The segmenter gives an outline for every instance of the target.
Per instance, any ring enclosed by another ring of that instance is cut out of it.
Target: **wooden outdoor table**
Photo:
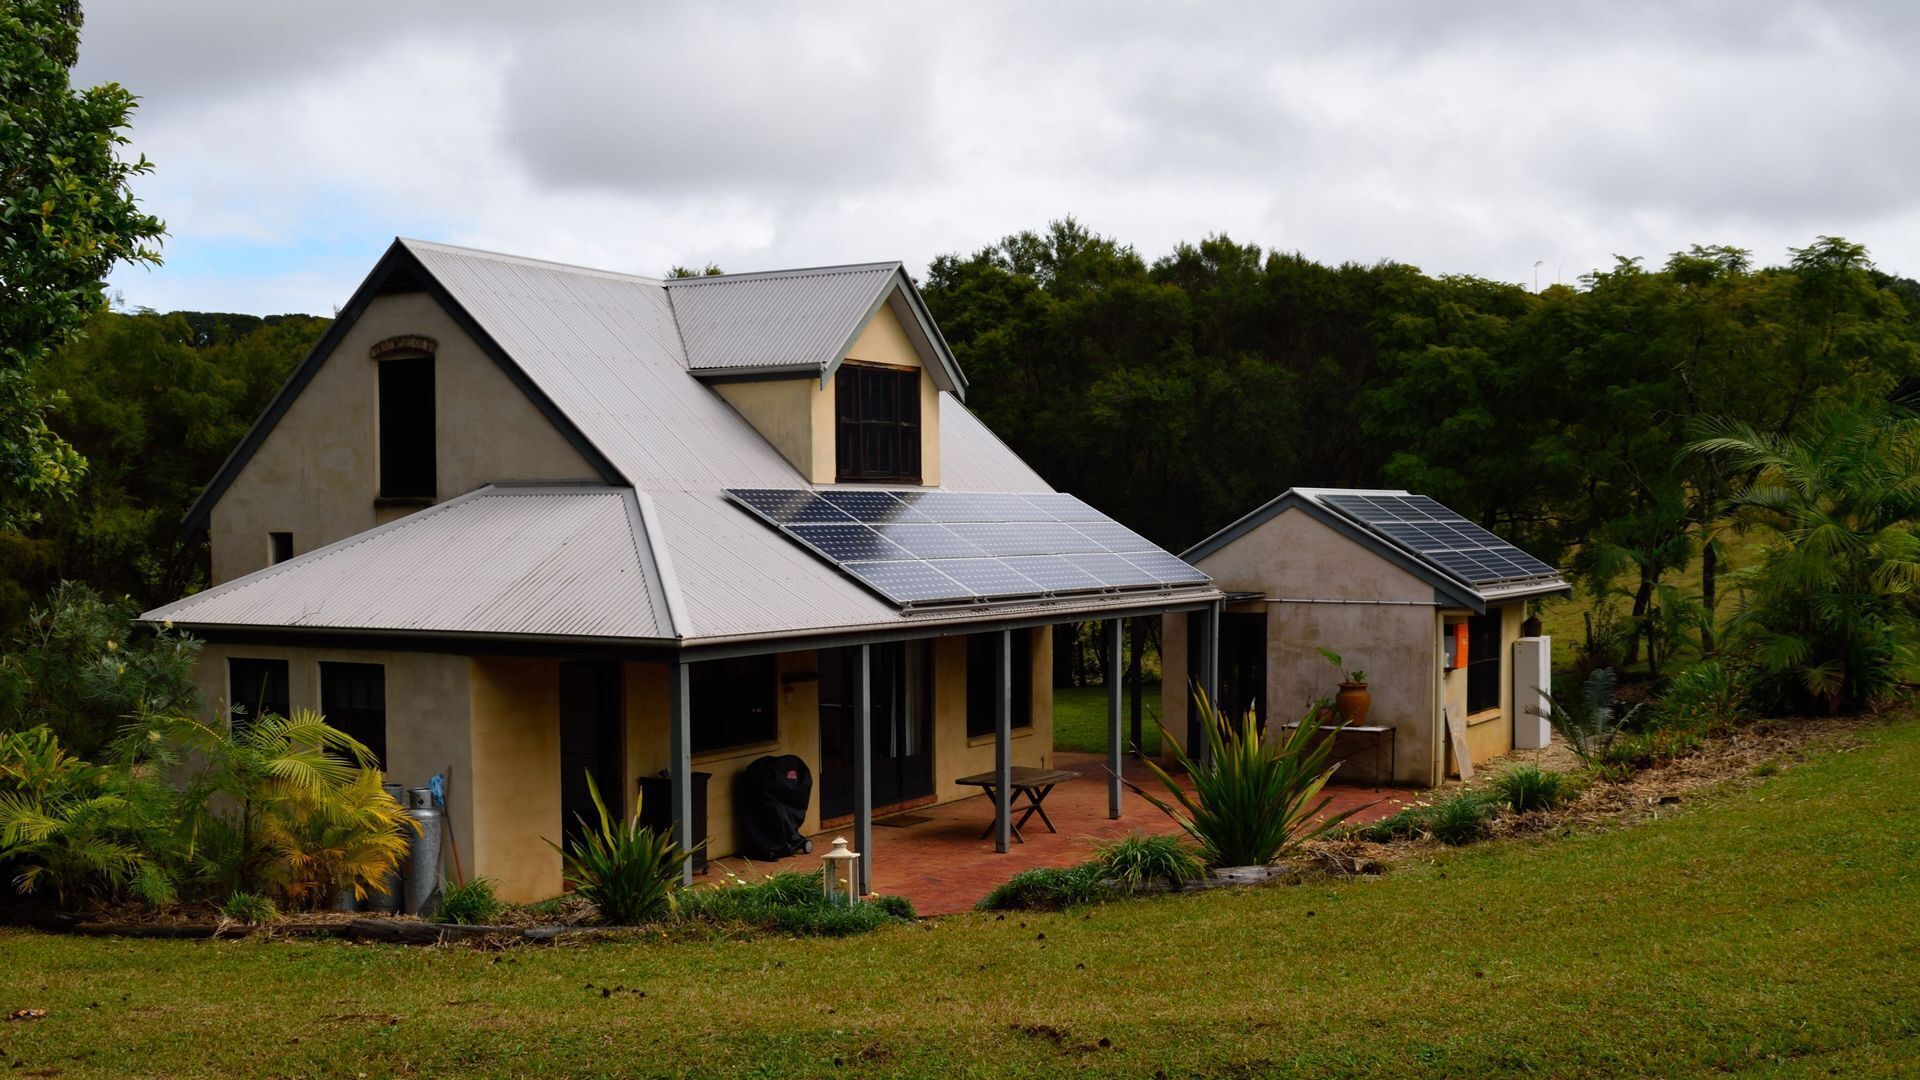
[[[1011,791],[1009,799],[1009,811],[1025,809],[1023,815],[1011,825],[1010,833],[1016,841],[1025,842],[1020,830],[1037,813],[1050,832],[1058,832],[1041,805],[1056,784],[1079,779],[1081,774],[1068,770],[1044,769],[1015,766],[1010,771]],[[995,817],[982,834],[982,839],[992,836],[999,822],[997,788],[998,772],[989,771],[956,779],[957,785],[981,787],[996,809]],[[1026,803],[1023,808],[1020,801],[1023,797]]]

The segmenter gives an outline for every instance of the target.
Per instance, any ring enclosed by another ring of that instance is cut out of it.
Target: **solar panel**
[[[1525,552],[1427,496],[1345,493],[1320,495],[1319,500],[1460,579],[1475,586],[1558,577],[1557,569]]]
[[[860,489],[794,490],[742,489],[727,492],[737,503],[791,539],[899,606],[986,602],[1117,591],[1203,586],[1210,581],[1204,574],[1076,498],[1065,494]]]

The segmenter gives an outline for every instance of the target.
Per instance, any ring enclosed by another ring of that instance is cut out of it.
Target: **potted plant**
[[[1359,669],[1347,670],[1342,655],[1320,646],[1317,651],[1342,674],[1338,692],[1334,698],[1334,707],[1341,719],[1341,726],[1357,725],[1363,723],[1370,709],[1371,697],[1367,681],[1367,672]]]

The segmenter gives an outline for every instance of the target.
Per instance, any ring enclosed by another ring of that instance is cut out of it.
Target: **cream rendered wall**
[[[477,657],[472,660],[473,787],[476,793],[470,874],[491,877],[502,900],[532,902],[559,895],[563,889],[561,857],[545,841],[559,839],[561,820],[559,710],[559,664],[553,660]]]
[[[810,483],[831,484],[837,480],[836,441],[836,374],[823,385],[816,377],[715,383],[713,388],[762,434]],[[938,390],[890,304],[882,306],[848,350],[846,360],[920,369],[922,486],[940,485]]]
[[[1316,649],[1323,646],[1343,656],[1347,667],[1367,670],[1373,702],[1367,722],[1394,725],[1397,763],[1395,782],[1428,785],[1438,782],[1440,748],[1436,688],[1438,642],[1433,587],[1299,510],[1289,508],[1198,564],[1223,590],[1261,592],[1267,599],[1268,662],[1266,696],[1270,715],[1288,721],[1298,718],[1312,701],[1337,692],[1339,676]],[[1176,735],[1184,735],[1187,687],[1185,614],[1163,618],[1163,718]],[[1358,741],[1340,751],[1354,754],[1352,768],[1358,776],[1369,776],[1374,761],[1369,743]],[[1274,602],[1311,599],[1318,603]]]
[[[934,794],[936,802],[948,802],[978,794],[980,789],[958,787],[954,782],[960,777],[992,770],[995,766],[995,740],[994,736],[968,737],[966,727],[967,699],[967,653],[966,638],[941,638],[934,641],[935,671]],[[1041,627],[1029,633],[1032,672],[1030,705],[1033,724],[1029,730],[1014,729],[1010,756],[1013,765],[1046,768],[1053,763],[1052,627]]]
[[[1498,707],[1467,716],[1467,742],[1476,769],[1488,760],[1508,753],[1513,749],[1512,674],[1514,643],[1521,637],[1520,629],[1525,617],[1524,602],[1489,607],[1488,614],[1498,614],[1500,618],[1500,694]],[[1466,674],[1463,668],[1444,673],[1443,682],[1444,699],[1450,709],[1463,714],[1466,707]],[[1460,610],[1444,613],[1448,622],[1464,621],[1471,613]],[[1458,771],[1457,763],[1450,752],[1446,754],[1445,769],[1450,774]]]
[[[296,554],[313,550],[411,511],[412,507],[378,508],[377,362],[368,357],[372,345],[405,334],[437,341],[435,372],[437,444],[437,499],[444,500],[498,480],[587,480],[599,478],[594,469],[430,296],[420,292],[377,297],[371,301],[214,507],[211,514],[212,580],[217,585],[268,565],[268,532],[291,531]]]
[[[470,731],[470,688],[472,681],[468,658],[450,654],[207,643],[203,648],[195,674],[206,719],[223,718],[230,697],[227,660],[232,657],[287,660],[291,708],[320,709],[319,663],[324,662],[374,663],[384,666],[387,713],[387,780],[411,787],[425,786],[431,774],[449,772],[448,802],[454,839],[464,859],[476,856],[475,811],[486,809],[473,798],[480,785],[469,765],[475,758]],[[468,875],[490,872],[469,861],[463,865]]]

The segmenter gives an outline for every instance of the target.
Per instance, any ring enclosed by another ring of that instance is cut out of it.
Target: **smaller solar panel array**
[[[1427,496],[1368,494],[1321,494],[1319,500],[1471,585],[1480,586],[1559,577],[1559,571]]]
[[[947,491],[736,489],[729,497],[787,536],[900,607],[1206,585],[1207,576],[1073,496],[1060,493],[965,492]]]

